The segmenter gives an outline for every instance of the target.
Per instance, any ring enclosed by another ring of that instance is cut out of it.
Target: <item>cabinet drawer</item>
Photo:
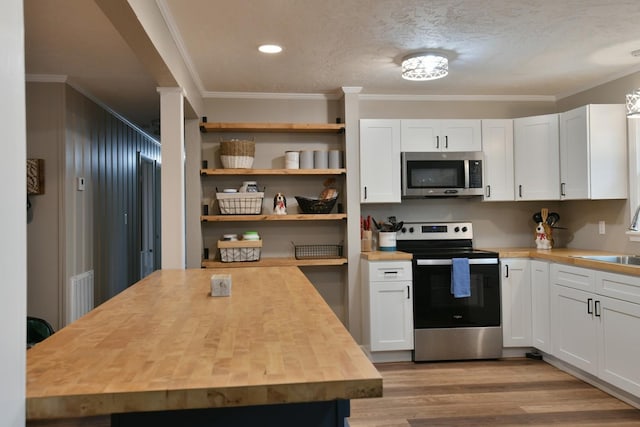
[[[596,292],[599,294],[635,303],[640,304],[640,277],[612,273],[601,271],[596,271]]]
[[[550,275],[552,283],[576,289],[593,292],[595,291],[595,271],[579,267],[561,264],[553,264],[550,271]]]
[[[394,261],[392,262],[369,262],[369,280],[377,282],[384,281],[412,281],[412,265],[411,261]]]

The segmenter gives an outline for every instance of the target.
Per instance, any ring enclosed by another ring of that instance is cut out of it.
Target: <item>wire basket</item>
[[[218,247],[220,251],[220,258],[222,262],[237,262],[258,261],[260,258],[262,244],[262,240],[250,241],[245,241],[241,240],[239,241],[218,241]]]
[[[334,206],[337,200],[337,194],[335,198],[327,199],[311,198],[300,196],[295,196],[301,211],[306,214],[326,214],[330,213]]]
[[[216,197],[219,209],[221,215],[259,215],[262,211],[264,192],[245,192],[241,193],[216,193]]]
[[[322,244],[300,245],[294,245],[295,253],[295,258],[299,260],[308,259],[332,259],[341,258],[343,253],[343,246],[336,244]]]

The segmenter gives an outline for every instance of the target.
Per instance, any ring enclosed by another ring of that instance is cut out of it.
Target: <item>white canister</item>
[[[313,151],[307,150],[302,150],[304,151],[300,151],[299,158],[299,165],[300,169],[313,169],[314,167],[314,155]]]
[[[330,150],[328,154],[329,157],[328,162],[328,167],[331,169],[338,169],[343,167],[342,164],[342,152],[339,150]]]
[[[285,154],[285,168],[288,169],[299,169],[300,167],[300,152],[298,151],[286,151]]]
[[[317,169],[327,169],[328,167],[328,151],[317,150],[315,151],[314,152],[314,168]]]
[[[396,251],[396,232],[378,232],[378,247],[380,251]]]

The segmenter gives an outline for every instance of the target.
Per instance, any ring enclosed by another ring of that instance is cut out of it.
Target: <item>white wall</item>
[[[2,154],[0,158],[0,190],[3,205],[0,211],[0,234],[2,238],[0,245],[0,333],[0,375],[2,382],[0,389],[0,424],[4,427],[22,427],[25,422],[26,289],[26,137],[24,80],[24,36],[23,5],[21,0],[8,0],[4,1],[0,17],[0,91],[4,100],[0,103],[0,131],[2,135]]]
[[[28,245],[28,274],[27,311],[28,315],[46,319],[57,331],[60,327],[59,316],[61,305],[59,286],[61,256],[60,251],[61,238],[58,225],[62,190],[59,177],[64,164],[63,150],[64,142],[64,97],[65,85],[61,83],[43,83],[31,84],[27,83],[26,88],[27,127],[27,157],[44,159],[44,175],[45,189],[44,194],[30,196],[32,207],[32,221],[27,225]]]

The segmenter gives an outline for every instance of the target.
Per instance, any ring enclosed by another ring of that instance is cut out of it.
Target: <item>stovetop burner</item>
[[[460,257],[473,258],[490,258],[498,256],[495,252],[473,249],[473,228],[471,222],[445,222],[441,223],[423,222],[405,222],[402,230],[397,233],[397,250],[412,253],[415,257],[446,258]]]

